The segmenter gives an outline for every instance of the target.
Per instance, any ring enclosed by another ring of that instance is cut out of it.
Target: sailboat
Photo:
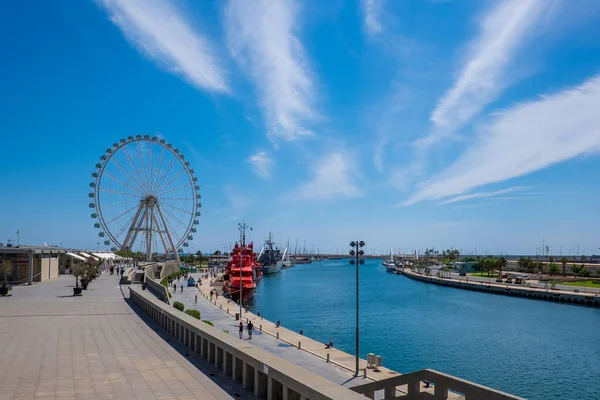
[[[397,266],[395,260],[394,262],[393,252],[391,248],[390,250],[390,258],[386,260],[383,260],[382,263],[386,268],[387,272],[396,272],[396,268]]]
[[[294,266],[294,265],[290,258],[289,253],[289,242],[288,245],[284,251],[282,259],[282,265],[281,269],[284,269],[289,268]]]

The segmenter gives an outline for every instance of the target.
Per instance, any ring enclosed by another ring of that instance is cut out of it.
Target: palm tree
[[[497,264],[499,268],[499,276],[502,276],[502,271],[504,267],[505,269],[507,265],[507,261],[505,257],[503,256],[501,256],[501,257],[497,259]]]
[[[564,257],[561,257],[560,261],[562,265],[563,276],[566,276],[566,266],[568,262],[568,258],[566,256],[562,256]]]

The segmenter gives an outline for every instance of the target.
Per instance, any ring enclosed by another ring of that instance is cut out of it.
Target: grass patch
[[[185,313],[197,319],[201,319],[201,313],[197,310],[191,309],[189,309],[185,311]]]
[[[479,271],[479,272],[468,273],[469,276],[480,277],[486,278],[488,277],[488,273],[483,271]],[[498,274],[490,274],[489,277],[491,278],[495,278],[499,276]]]
[[[574,282],[561,282],[558,284],[563,285],[570,286],[585,287],[596,288],[600,288],[600,281],[576,281]]]

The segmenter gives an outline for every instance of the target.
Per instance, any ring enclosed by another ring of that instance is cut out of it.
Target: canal
[[[402,276],[386,272],[379,260],[366,260],[360,271],[360,355],[365,359],[367,353],[381,354],[384,366],[402,373],[431,368],[530,399],[600,399],[600,310],[592,308],[481,293],[418,282]],[[284,326],[323,342],[333,340],[336,347],[354,355],[355,345],[355,269],[345,260],[330,260],[309,264],[297,265],[278,274],[265,277],[258,285],[252,310],[262,312],[266,318],[273,321],[280,320]]]

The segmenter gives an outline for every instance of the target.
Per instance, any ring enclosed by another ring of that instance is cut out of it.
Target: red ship
[[[245,240],[245,234],[246,224],[240,224],[241,235],[239,245],[237,242],[231,252],[231,259],[228,263],[225,269],[224,278],[223,292],[229,295],[234,299],[239,299],[240,295],[240,287],[241,289],[241,296],[243,300],[247,299],[253,296],[256,288],[256,281],[262,278],[262,271],[259,264],[256,260],[256,255],[253,249],[253,243],[246,245]]]

